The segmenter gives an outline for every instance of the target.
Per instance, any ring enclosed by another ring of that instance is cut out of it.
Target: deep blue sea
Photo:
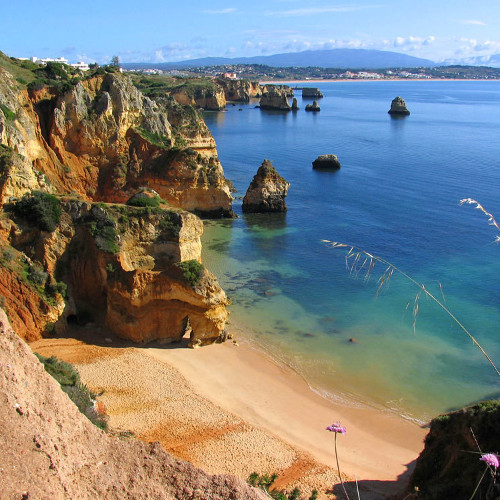
[[[488,223],[488,217],[470,205],[459,206],[461,198],[474,198],[500,220],[500,82],[438,81],[365,81],[306,84],[321,88],[320,113],[306,113],[300,90],[295,92],[300,109],[297,113],[267,112],[254,108],[258,102],[228,107],[226,112],[205,113],[206,122],[215,138],[225,174],[236,187],[234,207],[239,219],[205,222],[203,263],[215,273],[233,301],[230,322],[272,355],[296,369],[317,392],[348,404],[372,404],[424,421],[441,412],[486,398],[500,396],[500,378],[467,336],[441,308],[421,293],[415,331],[413,312],[418,287],[396,272],[377,296],[378,280],[387,267],[378,262],[369,280],[346,269],[344,249],[330,249],[323,239],[355,245],[387,260],[424,285],[451,310],[500,366],[500,245],[493,242],[499,231]],[[270,159],[280,174],[290,182],[286,214],[242,215],[240,202],[263,159]],[[319,154],[336,153],[343,167],[337,172],[313,171],[312,162]],[[396,120],[387,113],[393,97],[403,96],[412,115]]]

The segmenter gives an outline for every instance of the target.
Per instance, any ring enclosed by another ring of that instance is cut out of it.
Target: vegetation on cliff
[[[55,356],[45,357],[36,353],[35,354],[44,367],[45,371],[51,375],[60,385],[62,390],[67,394],[80,411],[83,414],[93,423],[98,427],[104,430],[108,429],[105,413],[97,410],[96,395],[91,391],[81,382],[79,374],[71,364],[64,361],[58,360]]]

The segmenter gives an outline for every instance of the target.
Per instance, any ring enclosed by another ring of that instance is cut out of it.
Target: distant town
[[[186,69],[179,68],[171,69],[168,64],[160,63],[156,64],[148,63],[133,63],[117,64],[116,59],[112,64],[118,65],[121,71],[146,74],[147,75],[161,75],[186,78],[199,76],[210,77],[218,77],[222,75],[229,79],[247,79],[256,81],[331,80],[388,80],[401,79],[416,80],[451,79],[496,80],[500,79],[500,68],[481,66],[446,66],[411,68],[387,68],[375,70],[311,67],[275,67],[258,64],[235,64],[219,66],[205,66]],[[84,72],[99,66],[97,63],[89,64],[82,62],[71,63],[63,57],[55,58],[39,58],[34,56],[29,58],[18,58],[42,65],[49,62],[64,64]]]

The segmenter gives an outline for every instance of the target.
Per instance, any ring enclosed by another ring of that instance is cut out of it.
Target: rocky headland
[[[28,340],[64,331],[69,321],[107,325],[116,335],[139,342],[179,340],[184,334],[190,335],[192,346],[223,340],[227,300],[215,277],[202,266],[200,237],[204,227],[196,214],[208,216],[233,216],[229,181],[225,180],[213,138],[200,115],[192,107],[179,104],[171,97],[147,98],[135,87],[127,76],[106,71],[72,82],[49,66],[40,73],[50,82],[36,80],[26,88],[0,66],[0,195],[3,209],[0,220],[0,292],[5,299],[4,305],[17,333]],[[147,187],[154,197],[134,198]]]

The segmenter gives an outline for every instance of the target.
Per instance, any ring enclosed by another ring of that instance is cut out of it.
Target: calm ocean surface
[[[300,90],[295,92],[301,109],[296,113],[265,112],[254,108],[255,104],[230,106],[226,112],[204,114],[214,136],[225,173],[237,190],[234,208],[240,217],[235,220],[205,222],[203,263],[216,274],[233,302],[230,321],[277,358],[295,368],[319,393],[354,404],[370,403],[423,421],[444,411],[490,397],[500,397],[500,379],[480,352],[452,320],[435,304],[421,296],[415,332],[412,311],[418,288],[397,273],[377,297],[377,280],[386,268],[378,263],[370,281],[347,272],[344,250],[327,248],[322,239],[354,244],[397,265],[441,299],[440,283],[447,306],[474,335],[496,363],[500,366],[500,245],[493,243],[497,232],[482,213],[469,205],[459,206],[460,198],[475,198],[500,220],[500,82],[340,82],[317,84],[324,94],[319,114],[306,113]],[[241,215],[241,201],[255,172],[266,157],[290,183],[286,215]],[[319,154],[336,153],[343,167],[337,172],[314,172],[311,163]],[[387,112],[393,97],[403,96],[412,116],[393,120]]]

